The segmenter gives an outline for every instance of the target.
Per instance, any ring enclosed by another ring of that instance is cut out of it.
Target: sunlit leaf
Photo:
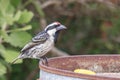
[[[12,33],[11,33],[8,39],[8,42],[12,45],[16,47],[23,47],[27,42],[31,40],[31,35],[26,32],[14,32]]]
[[[41,7],[40,7],[38,2],[36,1],[33,2],[33,3],[36,9],[40,16],[44,17],[45,16],[44,12]]]
[[[20,19],[17,21],[20,23],[27,23],[32,19],[33,15],[34,14],[30,11],[24,10],[21,14]]]
[[[5,52],[5,48],[1,43],[0,46],[0,55],[3,55],[6,51]]]
[[[9,3],[9,5],[7,7],[6,11],[7,13],[5,14],[14,14],[15,8],[13,7],[14,6]]]
[[[27,25],[22,28],[19,28],[11,30],[6,31],[8,32],[15,32],[20,31],[24,31],[32,29],[32,26],[31,25]]]
[[[32,29],[32,26],[31,25],[27,25],[22,28],[23,32],[24,31]]]
[[[8,42],[8,37],[9,37],[7,33],[5,31],[1,30],[0,33],[1,35],[1,39],[2,37],[4,41],[7,42]]]
[[[2,25],[7,24],[12,25],[14,21],[13,17],[14,13],[15,10],[13,6],[11,5],[9,0],[1,0],[0,3],[0,17],[1,15],[0,20],[0,25],[4,26]]]
[[[5,19],[6,24],[11,25],[12,25],[14,21],[12,13],[11,15],[9,15],[11,14],[7,15],[4,17]]]
[[[0,11],[3,15],[5,13],[6,9],[7,9],[10,2],[9,0],[0,0]]]
[[[6,73],[6,67],[2,64],[0,62],[0,76]]]
[[[7,49],[5,54],[4,55],[5,60],[10,63],[16,58],[17,58],[20,53],[20,52],[10,49]],[[21,59],[16,62],[17,63],[21,63],[23,61]]]
[[[14,17],[15,22],[16,21],[19,20],[19,19],[21,15],[21,11],[17,11]]]

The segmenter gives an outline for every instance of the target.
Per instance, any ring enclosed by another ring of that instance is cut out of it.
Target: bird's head
[[[57,32],[62,31],[60,30],[68,29],[66,27],[58,22],[54,22],[50,24],[45,28],[45,31],[51,36],[55,36]]]

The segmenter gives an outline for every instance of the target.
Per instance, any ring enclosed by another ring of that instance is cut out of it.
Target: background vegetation
[[[33,36],[40,31],[48,24],[55,21],[58,21],[68,27],[68,30],[61,33],[58,43],[56,45],[57,48],[54,48],[48,56],[48,57],[61,55],[65,55],[69,54],[71,55],[80,54],[78,55],[85,54],[119,54],[120,52],[120,1],[118,0],[0,0],[0,80],[34,80],[38,78],[39,71],[38,64],[38,60],[32,60],[30,59],[20,60],[16,63],[18,64],[10,64],[11,61],[19,55],[20,51],[25,44],[30,41]]]

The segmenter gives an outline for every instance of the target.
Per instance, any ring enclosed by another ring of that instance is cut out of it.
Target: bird
[[[45,60],[44,59],[46,60],[45,62],[47,63],[47,61],[46,57],[44,56],[52,49],[54,45],[57,41],[58,36],[60,31],[68,28],[66,27],[59,22],[54,22],[46,26],[46,28],[42,31],[40,32],[32,38],[30,42],[27,42],[29,43],[25,45],[20,52],[20,54],[17,58],[12,61],[12,65],[13,64],[19,59],[31,58],[34,59],[41,59]]]

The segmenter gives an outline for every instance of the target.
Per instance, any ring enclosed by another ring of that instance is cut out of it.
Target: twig
[[[40,17],[45,17],[45,15],[41,7],[41,5],[40,1],[36,0],[31,2],[33,3],[33,4]]]
[[[40,17],[40,21],[39,19],[41,27],[44,29],[47,23],[46,24],[46,20],[43,16],[41,19]]]
[[[41,6],[42,10],[43,9],[52,5],[56,5],[61,4],[61,1],[48,1],[44,2]]]
[[[63,51],[62,51],[55,47],[53,47],[51,51],[54,56],[68,56],[69,54]]]
[[[34,6],[36,9],[36,10],[38,13],[40,17],[40,21],[39,19],[41,27],[44,28],[46,25],[47,24],[45,19],[45,15],[42,8],[41,9],[41,5],[40,1],[36,1],[38,0],[32,2]]]
[[[33,1],[31,0],[26,0],[26,2],[22,5],[21,9],[23,9]]]

